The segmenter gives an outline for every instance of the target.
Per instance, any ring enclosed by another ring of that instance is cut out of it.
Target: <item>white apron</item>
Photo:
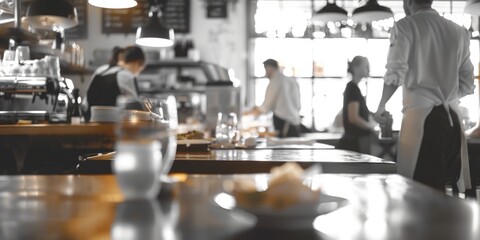
[[[400,134],[399,133],[397,160],[397,173],[408,178],[413,178],[419,153],[423,136],[423,129],[426,118],[436,104],[427,98],[410,92],[404,88],[404,100],[410,101],[421,102],[422,107],[416,108],[408,108],[408,103],[403,112],[403,116]],[[458,188],[460,192],[464,192],[465,190],[471,188],[469,163],[468,156],[467,143],[462,124],[460,124],[461,129],[461,148],[460,152],[461,160],[461,166],[460,177],[457,183]],[[451,109],[456,113],[457,117],[460,118],[460,112],[458,109],[458,99],[443,104],[447,111]],[[463,122],[459,118],[459,123]]]

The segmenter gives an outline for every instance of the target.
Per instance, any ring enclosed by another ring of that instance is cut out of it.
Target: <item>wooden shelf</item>
[[[78,75],[91,74],[94,72],[91,70],[83,67],[71,65],[67,63],[62,62],[61,65],[61,74],[64,75]]]
[[[5,39],[9,40],[11,38],[19,39],[23,41],[36,42],[39,40],[37,36],[27,31],[27,30],[10,27],[8,28],[0,28],[0,39]]]

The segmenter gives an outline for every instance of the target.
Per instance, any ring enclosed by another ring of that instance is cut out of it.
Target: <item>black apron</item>
[[[91,106],[116,106],[117,97],[120,95],[120,91],[117,80],[117,74],[121,69],[110,74],[104,75],[103,74],[112,68],[110,67],[104,71],[94,76],[87,92],[88,108],[87,112],[85,114],[85,120],[89,122],[91,115]]]
[[[294,125],[288,122],[283,119],[278,117],[274,114],[273,117],[273,121],[275,130],[278,132],[278,137],[282,138],[289,137],[300,137],[301,133],[300,129],[300,125]]]

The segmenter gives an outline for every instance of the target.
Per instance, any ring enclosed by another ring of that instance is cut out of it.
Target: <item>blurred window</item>
[[[351,20],[340,23],[335,23],[324,24],[312,22],[312,13],[323,7],[326,2],[306,0],[257,0],[251,6],[254,18],[250,33],[252,50],[252,80],[248,83],[254,85],[254,93],[249,93],[257,106],[263,102],[268,80],[264,76],[263,62],[270,57],[279,61],[285,75],[296,78],[300,86],[302,106],[301,112],[303,125],[320,130],[324,130],[329,128],[343,104],[343,91],[348,80],[347,71],[347,62],[357,55],[366,56],[370,62],[370,78],[360,84],[361,89],[367,100],[367,105],[371,111],[375,111],[380,98],[383,86],[383,78],[389,45],[389,31],[395,22],[404,17],[402,1],[379,1],[380,4],[391,8],[394,13],[394,18],[382,21],[374,22],[370,25],[357,25]],[[475,67],[475,74],[478,78],[480,58],[480,43],[478,39],[478,19],[463,13],[465,3],[461,1],[435,1],[433,6],[441,15],[468,29],[472,33],[471,48],[471,60]],[[464,113],[469,119],[469,125],[475,125],[479,118],[479,103],[478,88],[475,94],[465,97],[460,104],[464,107]],[[399,129],[402,116],[401,88],[400,88],[387,105],[388,110],[392,113],[394,120],[394,129]],[[338,5],[351,12],[364,1],[337,1]]]

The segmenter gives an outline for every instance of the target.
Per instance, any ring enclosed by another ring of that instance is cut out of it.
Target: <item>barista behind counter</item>
[[[85,120],[89,121],[91,113],[91,106],[116,106],[117,97],[121,95],[129,97],[138,97],[138,89],[136,77],[143,71],[145,64],[145,55],[142,49],[136,46],[130,46],[120,51],[114,51],[113,60],[117,55],[118,59],[116,66],[112,61],[108,66],[103,66],[96,70],[93,76],[87,91],[87,95],[84,102],[84,109],[86,109]]]
[[[273,113],[273,121],[274,127],[277,132],[279,137],[299,137],[301,133],[300,104],[300,93],[298,84],[295,79],[287,77],[282,73],[276,60],[268,59],[263,64],[266,72],[266,76],[270,81],[267,87],[264,103],[260,106],[257,106],[250,110],[244,113],[244,115],[252,115],[257,116],[272,111]]]

